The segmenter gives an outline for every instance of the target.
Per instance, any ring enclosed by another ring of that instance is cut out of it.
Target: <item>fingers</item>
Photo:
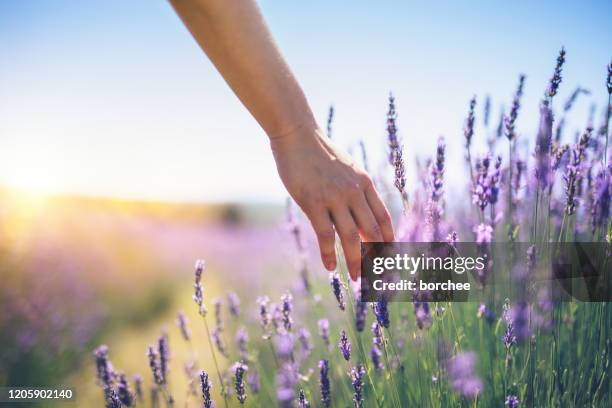
[[[371,180],[365,188],[365,195],[370,208],[379,225],[383,238],[385,242],[391,242],[395,240],[393,227],[390,215],[386,207],[377,192]]]
[[[318,239],[322,262],[327,270],[331,271],[336,268],[335,234],[335,231],[329,213],[324,207],[310,214],[309,217]]]
[[[364,241],[375,242],[381,242],[383,238],[379,224],[372,212],[364,195],[362,198],[357,200],[357,202],[350,203],[351,207],[351,211],[356,222],[358,228]]]
[[[357,280],[361,272],[361,249],[360,244],[361,240],[358,228],[347,206],[339,208],[335,208],[332,212],[332,217],[340,238],[350,275],[352,280]]]

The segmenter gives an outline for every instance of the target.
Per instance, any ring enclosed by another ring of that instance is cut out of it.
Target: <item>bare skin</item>
[[[316,233],[323,263],[328,270],[336,269],[335,241],[337,232],[341,242],[351,277],[355,281],[360,274],[360,241],[394,241],[391,219],[369,176],[351,160],[328,142],[317,124],[311,109],[301,88],[275,44],[254,0],[169,0],[193,36],[235,93],[268,135],[279,174],[288,192],[308,217]]]

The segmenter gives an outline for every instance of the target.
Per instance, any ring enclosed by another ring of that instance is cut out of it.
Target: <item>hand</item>
[[[360,276],[361,268],[360,240],[373,242],[394,241],[394,234],[390,216],[376,190],[370,177],[348,157],[342,154],[329,143],[318,128],[311,129],[302,127],[288,134],[271,139],[271,145],[280,177],[292,197],[308,217],[317,235],[323,264],[330,271],[336,269],[335,232],[339,235],[351,277],[354,281]]]

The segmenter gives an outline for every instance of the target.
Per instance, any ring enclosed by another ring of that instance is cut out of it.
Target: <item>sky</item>
[[[287,194],[278,177],[265,135],[234,95],[188,33],[167,2],[162,0],[54,1],[0,1],[0,186],[43,192],[182,201],[222,202],[227,201],[281,203]],[[605,87],[606,66],[612,57],[611,1],[574,2],[554,1],[531,2],[451,1],[432,2],[298,1],[260,0],[260,6],[275,39],[301,84],[322,127],[330,104],[335,106],[334,140],[340,148],[354,151],[357,141],[364,140],[372,163],[384,162],[387,97],[391,90],[396,97],[399,130],[407,159],[433,154],[438,136],[444,135],[448,148],[447,179],[450,190],[464,188],[462,128],[470,97],[476,94],[478,102],[474,155],[484,154],[487,129],[481,124],[484,95],[491,95],[492,121],[495,125],[502,105],[509,106],[520,72],[527,75],[523,105],[517,124],[521,139],[530,141],[537,126],[537,108],[561,45],[568,50],[563,82],[555,104],[557,112],[572,91],[579,85],[591,90],[590,96],[579,99],[569,124],[570,135],[585,126],[591,104],[597,104],[597,123],[608,96]],[[408,183],[415,182],[414,167],[408,166]],[[370,165],[387,172],[389,167]]]

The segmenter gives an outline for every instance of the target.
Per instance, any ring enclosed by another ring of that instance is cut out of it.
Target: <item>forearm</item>
[[[277,138],[295,131],[299,128],[316,128],[314,117],[303,92],[275,44],[254,0],[170,0],[174,8],[198,43],[214,64],[229,85],[266,132],[270,138]]]

